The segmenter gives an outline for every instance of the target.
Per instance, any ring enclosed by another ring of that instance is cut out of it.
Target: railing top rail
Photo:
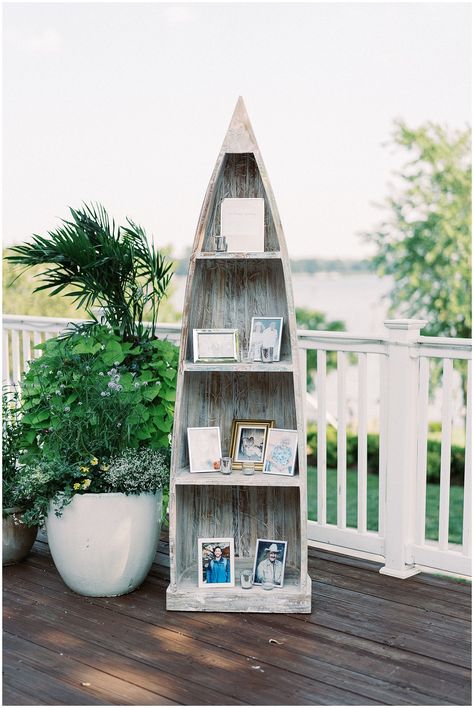
[[[327,343],[355,345],[368,345],[382,347],[387,344],[389,340],[388,335],[380,334],[355,333],[344,331],[333,331],[297,329],[298,338],[303,346],[313,343]],[[82,323],[88,320],[76,318],[50,317],[4,314],[2,320],[4,328],[52,331],[63,329],[72,323]],[[420,353],[429,349],[431,354],[442,356],[444,351],[463,352],[468,353],[472,352],[472,340],[465,338],[454,338],[419,336],[416,343],[411,342],[408,346],[419,348]],[[181,322],[174,323],[158,322],[155,328],[160,331],[179,334],[181,330]]]
[[[436,336],[420,336],[418,340],[419,344],[424,345],[446,347],[444,346],[462,348],[468,350],[468,351],[472,350],[472,339],[464,338],[434,337]]]
[[[359,342],[357,343],[366,342],[384,344],[387,340],[384,336],[380,335],[352,333],[345,331],[308,330],[304,329],[298,329],[297,332],[298,338],[308,341],[317,341],[321,340],[328,341]]]
[[[3,328],[8,327],[22,329],[39,329],[43,331],[62,329],[66,327],[71,323],[78,324],[90,321],[85,319],[35,316],[15,315],[5,314],[2,316]],[[156,329],[164,331],[180,333],[181,329],[181,323],[160,323],[156,323]],[[147,325],[150,323],[144,323]]]

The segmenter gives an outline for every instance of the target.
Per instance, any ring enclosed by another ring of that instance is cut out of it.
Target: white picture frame
[[[274,474],[286,476],[293,476],[295,473],[295,465],[298,442],[298,430],[271,428],[268,432],[263,467],[264,474]]]
[[[264,199],[260,197],[256,198],[224,198],[221,204],[221,235],[226,237],[229,251],[247,253],[264,251]]]
[[[239,359],[239,344],[238,329],[193,329],[193,358],[194,362],[237,362]]]
[[[251,323],[251,328],[249,340],[249,351],[248,356],[249,360],[258,361],[262,361],[262,355],[263,349],[273,345],[273,356],[271,361],[279,361],[283,328],[283,317],[277,316],[273,317],[263,316],[253,316]]]
[[[189,463],[189,469],[190,473],[220,472],[220,460],[222,456],[221,446],[220,429],[217,425],[208,427],[188,427],[187,432]]]
[[[217,538],[198,538],[198,587],[211,589],[220,588],[235,587],[235,561],[234,538]],[[219,548],[221,553],[218,553]]]
[[[283,587],[287,550],[287,541],[271,539],[263,539],[257,538],[256,543],[253,570],[253,584],[262,586],[269,583],[272,587]]]

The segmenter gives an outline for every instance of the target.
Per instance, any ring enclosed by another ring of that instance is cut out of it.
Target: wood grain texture
[[[31,554],[25,562],[4,569],[4,665],[3,698],[4,705],[112,705],[154,700],[156,705],[176,703],[187,705],[471,705],[470,625],[471,585],[424,574],[402,582],[377,573],[381,565],[310,548],[309,566],[313,584],[313,609],[311,614],[246,614],[238,618],[226,612],[166,612],[165,593],[169,577],[168,542],[164,536],[150,574],[139,590],[118,598],[85,598],[68,591],[54,567],[45,541],[37,541]],[[125,681],[128,685],[123,692],[124,701],[117,699]]]

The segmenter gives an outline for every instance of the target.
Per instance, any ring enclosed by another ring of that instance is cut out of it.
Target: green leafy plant
[[[51,499],[61,496],[67,501],[74,493],[120,491],[118,482],[108,488],[103,474],[124,451],[137,450],[137,458],[146,458],[157,450],[161,459],[166,460],[166,479],[159,477],[166,496],[168,486],[170,435],[172,429],[176,384],[178,348],[169,341],[145,338],[137,344],[125,341],[104,325],[97,325],[94,329],[75,333],[66,338],[53,338],[40,345],[43,355],[32,361],[22,380],[22,492],[31,502],[34,510],[24,518],[29,523],[41,522]]]
[[[130,342],[125,342],[102,324],[90,332],[76,333],[65,339],[53,338],[41,345],[43,356],[32,361],[22,380],[22,405],[24,433],[23,442],[29,456],[40,454],[49,458],[58,458],[68,463],[75,463],[93,457],[107,458],[127,447],[149,446],[155,449],[169,446],[169,436],[173,422],[178,351],[175,345],[165,340],[146,339],[135,346]]]
[[[62,220],[62,225],[46,236],[34,235],[32,242],[19,245],[10,249],[11,255],[5,257],[11,263],[29,268],[41,265],[49,266],[37,275],[43,282],[34,292],[49,290],[51,295],[62,294],[72,299],[77,308],[83,308],[94,323],[102,319],[127,342],[153,336],[160,303],[165,294],[171,278],[172,263],[150,246],[144,229],[127,217],[127,226],[117,226],[101,205],[85,205],[79,209],[70,208],[71,220]],[[94,312],[94,308],[99,308],[103,313],[101,317]],[[151,328],[144,322],[147,317],[150,321]]]
[[[4,509],[19,507],[24,508],[26,500],[21,496],[18,487],[18,481],[20,472],[19,461],[22,451],[23,426],[21,412],[19,408],[19,395],[17,389],[4,386],[2,392],[2,504]]]

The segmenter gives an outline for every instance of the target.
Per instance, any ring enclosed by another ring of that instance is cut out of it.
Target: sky
[[[471,14],[470,3],[316,3],[112,3],[14,3],[3,3],[3,245],[28,240],[32,233],[44,234],[82,202],[101,202],[118,223],[128,216],[143,226],[159,247],[171,246],[177,257],[192,245],[202,201],[238,96],[242,94],[272,184],[291,257],[364,258],[372,252],[359,234],[373,229],[384,215],[379,206],[405,157],[389,145],[394,119],[401,118],[414,128],[429,120],[462,129],[471,123]]]

